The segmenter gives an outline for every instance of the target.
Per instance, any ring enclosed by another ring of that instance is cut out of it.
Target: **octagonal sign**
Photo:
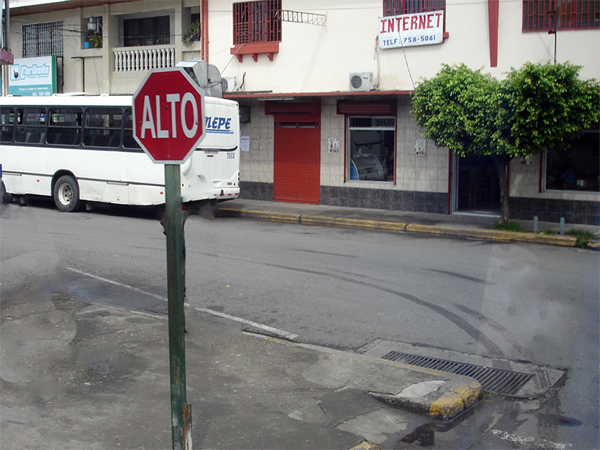
[[[205,113],[203,96],[197,85],[183,69],[175,67],[166,69],[155,69],[149,72],[133,96],[133,104],[134,138],[155,163],[172,164],[182,164],[191,155],[205,135],[204,118]]]

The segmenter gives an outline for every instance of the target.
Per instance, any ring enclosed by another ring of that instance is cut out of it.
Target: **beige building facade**
[[[581,66],[580,75],[587,80],[600,75],[600,12],[594,0],[578,0],[578,11],[563,11],[560,3],[552,0],[486,1],[431,0],[266,0],[236,3],[228,0],[60,1],[11,0],[10,47],[16,59],[49,55],[57,56],[59,91],[98,94],[132,94],[150,69],[173,66],[183,60],[204,60],[219,69],[225,96],[240,102],[242,127],[242,198],[441,213],[497,214],[499,206],[499,189],[494,167],[487,158],[460,158],[426,140],[411,116],[410,94],[421,79],[434,76],[443,64],[464,64],[502,78],[510,70],[526,63],[569,62]],[[513,160],[508,168],[511,218],[557,221],[563,216],[568,223],[600,224],[599,130],[588,130],[568,155],[537,155],[527,161]],[[3,74],[4,92],[8,92],[8,66]],[[191,25],[197,21],[201,32],[194,34]]]

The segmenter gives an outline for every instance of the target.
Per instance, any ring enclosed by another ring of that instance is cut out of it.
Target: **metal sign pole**
[[[155,163],[165,165],[165,215],[163,219],[164,232],[167,237],[167,258],[170,372],[172,437],[174,450],[192,450],[192,439],[191,406],[186,402],[185,345],[184,339],[185,327],[184,307],[185,295],[185,255],[183,230],[184,218],[182,209],[180,165],[190,157],[206,134],[204,97],[198,85],[182,67],[151,69],[132,97],[133,129],[134,138]]]
[[[176,164],[165,164],[165,215],[163,222],[167,239],[168,310],[170,369],[172,438],[174,450],[192,450],[191,421],[191,405],[187,404],[186,396],[185,341],[184,335],[185,331],[184,301],[185,297],[185,264],[182,203],[181,197],[180,166]]]

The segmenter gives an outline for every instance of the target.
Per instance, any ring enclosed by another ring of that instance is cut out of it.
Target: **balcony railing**
[[[113,52],[114,58],[114,72],[148,71],[152,69],[174,67],[176,63],[175,54],[175,48],[171,46],[150,46],[146,47],[130,47],[114,48]]]

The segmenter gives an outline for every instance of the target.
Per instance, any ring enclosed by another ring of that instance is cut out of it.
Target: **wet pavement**
[[[556,436],[524,438],[503,422],[518,419],[524,423],[545,420],[550,428],[578,426],[575,420],[550,411],[540,420],[540,402],[485,395],[481,398],[481,385],[472,379],[402,364],[364,353],[344,352],[268,336],[202,309],[187,307],[186,314],[187,401],[192,405],[194,449],[374,449],[426,447],[449,448],[571,448]],[[1,402],[0,443],[1,449],[171,449],[168,337],[167,316],[157,306],[155,314],[140,313],[74,296],[65,283],[84,275],[53,268],[53,261],[35,261],[25,255],[3,261],[1,274],[0,363]],[[452,228],[472,233],[494,220],[490,217],[421,215],[292,205],[239,200],[223,206],[220,213],[270,220],[363,228],[380,226],[382,231],[410,232],[409,224],[422,226],[420,233],[438,235]],[[131,289],[112,286],[110,293],[116,297],[127,298]],[[397,230],[386,224],[401,224],[402,230]]]
[[[407,366],[364,355],[295,343],[242,331],[226,320],[186,308],[187,398],[192,407],[194,448],[235,449],[348,449],[376,445],[387,447],[390,439],[402,440],[401,429],[408,433],[431,420],[431,414],[458,415],[477,401],[481,393],[479,383],[467,378]],[[2,294],[1,340],[2,423],[1,448],[6,450],[30,448],[59,449],[162,449],[170,447],[170,419],[168,333],[166,316],[133,312],[72,297],[60,287],[64,277],[58,274],[29,278],[25,286]],[[399,408],[376,399],[374,393],[397,394],[404,398]]]

